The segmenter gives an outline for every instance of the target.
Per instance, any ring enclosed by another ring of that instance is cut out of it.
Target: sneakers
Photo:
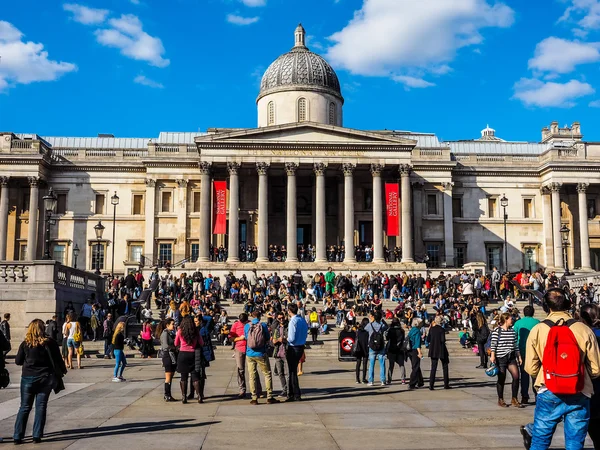
[[[385,387],[386,386],[386,382],[381,382],[380,386]]]
[[[374,386],[374,383],[373,382],[369,382],[368,385],[369,386]]]
[[[258,401],[256,400],[251,400],[250,404],[253,405],[258,405]]]
[[[121,382],[121,379],[117,377],[113,377],[112,380],[112,382]]]
[[[119,377],[118,377],[121,382],[125,382],[127,380],[121,376]]]
[[[357,384],[361,384],[361,381],[357,380],[356,383]]]

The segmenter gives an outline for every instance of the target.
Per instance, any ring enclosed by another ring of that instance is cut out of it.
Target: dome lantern
[[[307,50],[308,50],[305,43],[305,37],[306,33],[301,23],[300,23],[296,29],[295,32],[295,43],[294,48],[301,48]]]

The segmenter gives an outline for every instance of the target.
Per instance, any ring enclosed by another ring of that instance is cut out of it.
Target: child
[[[469,333],[467,328],[466,327],[460,332],[459,333],[459,339],[461,344],[463,348],[469,348],[471,345],[471,338],[470,333]]]
[[[229,340],[228,336],[230,332],[230,328],[226,322],[225,324],[223,324],[220,330],[219,342],[224,346],[229,344]]]

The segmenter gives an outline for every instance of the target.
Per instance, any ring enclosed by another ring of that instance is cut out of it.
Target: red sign
[[[214,226],[213,230],[213,234],[223,235],[226,234],[226,215],[227,207],[226,203],[227,193],[227,181],[213,181],[213,222]]]
[[[347,338],[343,338],[340,343],[341,347],[344,351],[349,352],[352,350],[354,343],[354,339],[350,337],[345,337]]]
[[[397,183],[386,183],[385,186],[386,201],[387,221],[387,236],[398,236],[399,226],[399,216],[398,212],[399,206],[399,187]]]

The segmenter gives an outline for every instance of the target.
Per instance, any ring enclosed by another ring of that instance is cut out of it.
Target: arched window
[[[267,123],[267,125],[272,125],[275,123],[275,119],[274,102],[272,101],[271,100],[268,104]]]
[[[332,125],[336,125],[336,104],[333,102],[332,101],[329,105],[329,124]]]
[[[298,101],[298,122],[302,122],[307,120],[306,102],[306,98],[300,98]]]

